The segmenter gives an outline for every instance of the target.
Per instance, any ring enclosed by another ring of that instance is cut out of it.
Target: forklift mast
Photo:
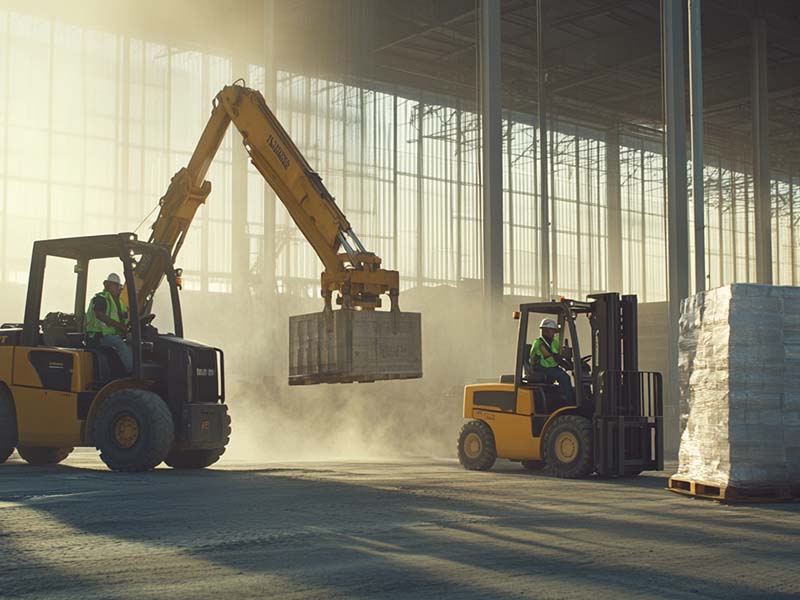
[[[638,371],[638,309],[636,295],[619,295],[615,293],[604,293],[590,296],[594,301],[592,314],[593,384],[595,400],[593,419],[595,431],[595,457],[598,475],[624,475],[642,471],[663,469],[662,391],[663,386],[661,373]]]
[[[616,293],[603,293],[588,296],[594,300],[591,317],[593,335],[592,346],[594,382],[595,386],[600,382],[597,377],[609,372],[638,370],[638,308],[636,295],[625,295],[621,297]]]

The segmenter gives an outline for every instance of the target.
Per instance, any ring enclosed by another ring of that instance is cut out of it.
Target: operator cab
[[[591,307],[589,303],[563,299],[558,302],[523,304],[513,317],[520,320],[519,334],[515,375],[503,377],[503,382],[516,383],[518,388],[534,388],[544,395],[543,412],[549,413],[557,409],[568,405],[564,392],[556,383],[548,383],[543,372],[534,368],[530,360],[531,350],[535,341],[541,334],[539,327],[541,321],[545,318],[553,319],[558,325],[557,335],[560,341],[559,366],[570,376],[575,393],[573,406],[591,405],[592,391],[592,354],[581,355],[581,347],[585,345],[590,347],[591,329]],[[541,396],[535,391],[535,398]],[[581,358],[576,363],[575,357]]]
[[[172,335],[182,337],[183,332],[176,271],[166,250],[155,245],[140,242],[134,233],[117,234],[37,241],[34,245],[24,324],[4,328],[2,332],[15,338],[15,343],[31,347],[73,348],[90,352],[93,356],[93,387],[98,389],[111,380],[129,376],[138,379],[154,380],[159,378],[162,370],[154,353],[154,342],[160,333],[152,324],[155,317],[150,311],[154,298],[146,299],[144,311],[139,311],[133,270],[143,261],[158,261],[164,265],[163,273],[170,291],[172,323],[162,317],[160,324],[167,323]],[[128,338],[133,354],[133,373],[126,374],[115,351],[101,347],[84,333],[85,315],[89,301],[100,288],[105,273],[120,270],[124,273],[124,293],[127,297],[128,310],[131,329]]]

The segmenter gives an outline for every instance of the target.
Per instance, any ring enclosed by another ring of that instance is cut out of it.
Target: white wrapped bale
[[[680,320],[679,371],[681,394],[681,440],[679,454],[679,476],[712,485],[755,489],[800,484],[800,288],[748,284],[734,284],[698,294],[684,301]]]

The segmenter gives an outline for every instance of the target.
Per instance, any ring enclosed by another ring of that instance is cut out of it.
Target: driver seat
[[[530,361],[530,355],[532,344],[526,344],[524,348],[523,365],[523,379],[530,383],[546,383],[546,378],[544,373],[538,370],[534,369]]]

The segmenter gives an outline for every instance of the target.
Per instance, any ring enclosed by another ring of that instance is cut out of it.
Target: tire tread
[[[114,392],[100,409],[94,424],[94,439],[102,461],[112,470],[126,472],[138,472],[151,470],[164,461],[174,440],[174,428],[172,416],[167,406],[160,396],[148,390],[129,388]],[[126,404],[134,410],[140,411],[151,420],[154,426],[150,436],[149,445],[141,450],[135,458],[120,456],[120,451],[113,444],[110,438],[110,431],[103,430],[107,425],[110,430],[111,423],[105,423],[106,415],[115,413],[120,402]]]
[[[477,420],[472,420],[463,425],[459,434],[458,442],[457,446],[459,461],[465,469],[483,471],[491,469],[495,462],[497,457],[494,435],[490,426],[483,421]],[[467,434],[475,432],[481,437],[483,445],[481,455],[476,459],[471,459],[467,457],[463,449],[463,442]]]
[[[593,439],[593,428],[590,420],[582,416],[576,415],[563,415],[558,417],[548,426],[542,439],[542,450],[544,461],[549,471],[557,477],[573,479],[582,478],[591,474],[594,470]],[[557,463],[555,457],[550,456],[551,439],[560,430],[565,428],[571,430],[578,438],[581,445],[581,455],[575,464],[564,467]]]

